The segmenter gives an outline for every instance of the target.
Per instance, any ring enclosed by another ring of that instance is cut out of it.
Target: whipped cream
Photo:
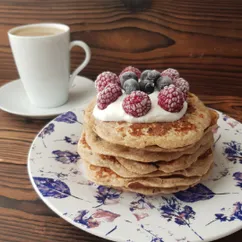
[[[115,102],[111,103],[106,109],[102,110],[100,110],[97,106],[97,104],[94,108],[93,113],[94,117],[98,120],[105,121],[124,121],[132,123],[140,123],[163,122],[172,122],[181,119],[186,112],[187,108],[188,105],[186,101],[183,104],[183,108],[179,111],[181,112],[172,113],[165,110],[158,105],[158,91],[154,91],[153,93],[149,95],[152,105],[150,110],[146,115],[139,117],[134,117],[126,113],[125,112],[122,107],[122,103],[123,99],[128,95],[124,94],[118,98]]]

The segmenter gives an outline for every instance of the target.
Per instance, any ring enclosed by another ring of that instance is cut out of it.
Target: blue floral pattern
[[[92,216],[92,215],[87,216],[89,212],[88,210],[81,210],[77,213],[79,213],[74,219],[75,222],[78,223],[79,223],[87,227],[88,228],[94,228],[99,226],[100,224],[100,222],[96,221]]]
[[[82,198],[75,196],[71,194],[69,186],[64,182],[58,179],[49,178],[43,177],[33,177],[34,182],[41,194],[45,197],[51,197],[60,199],[70,197],[72,197],[76,199],[83,200]]]
[[[240,187],[242,190],[242,172],[236,172],[233,174],[234,180],[238,181],[237,182],[236,186]]]
[[[120,215],[106,210],[98,209],[98,210],[90,215],[87,214],[91,213],[87,210],[81,210],[79,211],[77,216],[73,220],[77,223],[79,223],[87,227],[88,228],[93,228],[97,227],[104,221],[109,222],[113,222],[116,218],[120,217]],[[110,231],[108,232],[109,234],[113,232],[116,229],[114,228]]]
[[[67,143],[68,144],[73,145],[77,145],[78,143],[79,138],[77,137],[73,137],[75,138],[68,136],[64,136],[64,138],[58,140],[54,140],[57,142],[58,141],[63,141]],[[70,135],[73,136],[75,135]]]
[[[130,207],[129,208],[131,212],[135,211],[135,210],[152,209],[154,208],[154,204],[153,206],[152,203],[148,201],[147,197],[146,196],[141,194],[137,194],[136,199],[137,200],[135,200],[130,203]]]
[[[137,194],[136,197],[136,199],[131,202],[129,206],[130,211],[132,212],[135,217],[137,221],[139,221],[148,217],[149,217],[149,211],[150,209],[154,209],[155,207],[151,202],[147,196],[141,194]]]
[[[228,215],[223,214],[225,213],[216,213],[215,215],[215,219],[208,223],[207,225],[209,225],[216,221],[225,222],[229,222],[233,221],[238,220],[242,221],[242,202],[237,202],[232,205],[234,206],[232,210],[232,211],[233,212]],[[224,210],[223,208],[222,210]]]
[[[118,202],[118,200],[120,197],[121,192],[119,192],[114,189],[103,186],[98,186],[97,189],[97,195],[95,195],[95,197],[98,203],[100,204],[95,207],[101,207],[99,206],[110,204],[114,204]]]
[[[63,182],[59,180],[55,180],[51,178],[38,177],[34,177],[34,180],[36,185],[41,193],[44,197],[65,198],[71,195],[70,192],[70,188]]]
[[[235,164],[238,162],[241,164],[242,164],[242,154],[241,143],[235,141],[231,141],[229,142],[224,142],[224,154],[227,159]]]
[[[52,150],[52,154],[56,155],[55,156],[55,160],[64,164],[76,163],[80,158],[79,154],[77,152],[63,151],[58,150],[54,150],[53,152]]]
[[[65,136],[64,139],[65,142],[70,144],[73,145],[74,145],[78,144],[78,140],[72,140],[72,138],[67,136]]]
[[[75,122],[82,124],[82,123],[77,120],[77,117],[75,113],[70,111],[68,112],[67,112],[63,114],[62,114],[55,119],[56,122],[62,122],[70,124],[77,123]]]
[[[47,148],[45,142],[44,143],[44,138],[48,135],[49,135],[54,132],[55,125],[53,124],[55,123],[51,123],[49,124],[39,133],[38,137],[42,138],[42,141],[45,147],[46,148]]]
[[[183,206],[177,199],[173,197],[169,198],[163,197],[164,202],[165,200],[165,205],[163,205],[160,207],[161,215],[162,217],[166,218],[168,222],[172,221],[179,225],[185,225],[189,227],[202,241],[204,239],[199,235],[191,228],[190,224],[191,222],[190,221],[195,219],[195,212],[192,208],[192,207],[187,205]]]
[[[206,200],[211,199],[213,198],[215,194],[208,188],[204,185],[203,184],[199,184],[195,186],[188,189],[187,190],[178,192],[174,194],[178,199],[184,202],[192,202],[190,203],[196,202],[202,200]]]
[[[145,228],[144,225],[141,225],[141,228],[145,231],[151,235],[151,239],[150,242],[164,242],[164,240],[160,237],[159,237],[152,232],[152,231]]]
[[[219,127],[213,130],[214,136],[214,153],[215,165],[210,178],[206,181],[184,191],[167,196],[146,196],[138,194],[124,192],[103,186],[98,186],[85,178],[85,173],[81,166],[81,158],[77,152],[77,146],[82,126],[78,124],[83,122],[81,108],[61,115],[44,127],[35,140],[31,148],[28,163],[31,180],[41,197],[50,207],[55,208],[63,218],[73,222],[76,226],[115,241],[123,240],[129,242],[137,241],[142,242],[146,241],[151,242],[186,241],[210,240],[216,236],[220,237],[242,227],[242,203],[241,199],[242,191],[242,149],[242,125],[229,117],[220,114]]]

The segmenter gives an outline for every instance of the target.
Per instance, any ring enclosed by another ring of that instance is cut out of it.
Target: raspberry
[[[183,108],[183,104],[185,100],[184,98],[184,94],[182,92],[179,88],[175,87],[176,86],[172,84],[169,86],[165,86],[164,89],[161,90],[158,95],[158,105],[165,110],[169,112],[178,112]]]
[[[174,85],[182,91],[185,96],[185,98],[186,98],[189,91],[189,84],[186,80],[182,78],[179,78],[175,80]]]
[[[130,66],[129,66],[122,70],[121,74],[120,72],[120,77],[123,73],[128,72],[132,72],[136,74],[138,78],[140,78],[141,72],[140,70],[134,67]]]
[[[114,73],[107,71],[105,72],[104,72],[98,75],[95,81],[95,86],[98,92],[101,92],[107,85],[111,83],[116,84],[120,86],[120,81],[117,75]]]
[[[170,68],[169,68],[165,70],[161,73],[161,76],[167,76],[171,78],[173,82],[180,77],[180,75],[178,71],[174,69]]]
[[[128,114],[134,117],[140,117],[145,115],[151,108],[151,101],[149,96],[145,93],[141,91],[133,91],[130,95],[126,96],[122,104],[124,111]]]
[[[107,85],[102,91],[98,93],[97,100],[97,104],[98,108],[102,110],[106,108],[108,105],[112,103],[118,99],[118,97],[122,95],[122,91],[120,87],[116,84],[111,83]]]

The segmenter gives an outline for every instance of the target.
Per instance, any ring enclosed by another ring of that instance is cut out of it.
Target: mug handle
[[[78,46],[82,48],[85,52],[85,60],[73,71],[69,80],[69,88],[71,88],[74,80],[77,75],[80,71],[84,69],[89,62],[91,57],[91,51],[89,47],[85,42],[78,40],[74,41],[73,40],[70,44],[69,48],[70,52],[71,50],[74,46]]]

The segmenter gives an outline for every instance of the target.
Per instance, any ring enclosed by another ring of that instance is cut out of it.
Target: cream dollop
[[[154,91],[153,93],[149,95],[152,105],[150,111],[145,115],[141,117],[134,117],[126,113],[125,112],[122,107],[122,102],[123,100],[127,95],[124,94],[118,98],[115,102],[110,104],[106,109],[102,110],[100,110],[97,106],[97,104],[94,108],[93,113],[94,117],[98,120],[105,121],[124,121],[134,123],[141,123],[162,122],[172,122],[181,119],[186,112],[188,106],[186,101],[184,102],[183,107],[180,111],[181,112],[172,113],[165,110],[158,105],[158,101],[157,97],[159,92],[158,91]]]

